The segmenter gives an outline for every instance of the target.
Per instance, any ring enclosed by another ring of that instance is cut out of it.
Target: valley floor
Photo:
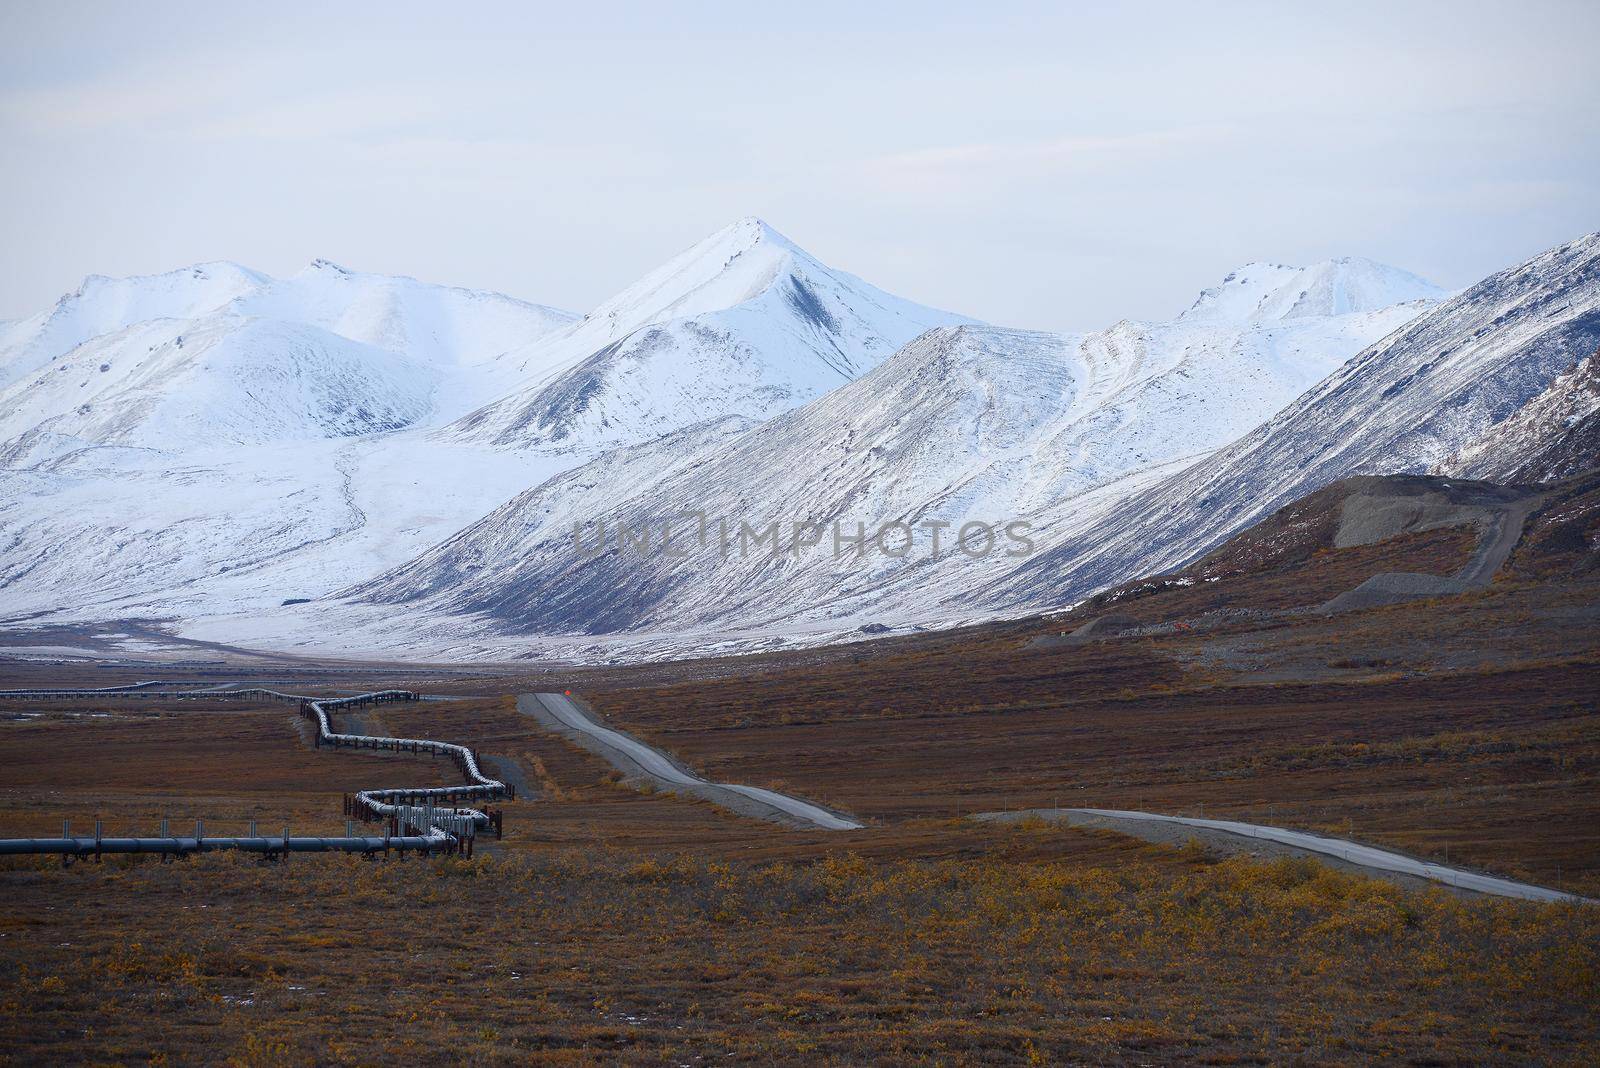
[[[1484,591],[1333,616],[1278,611],[1350,588],[1360,550],[1339,550],[1243,583],[1174,587],[1118,601],[1142,629],[1101,640],[1062,642],[1091,612],[822,650],[619,668],[537,671],[250,661],[169,667],[6,663],[0,686],[177,679],[335,693],[397,685],[462,698],[369,710],[370,730],[467,742],[526,786],[506,809],[507,836],[470,862],[298,857],[277,866],[215,854],[180,863],[11,861],[1,866],[0,1059],[265,1063],[588,1062],[1352,1063],[1384,1058],[1434,1064],[1592,1063],[1600,1046],[1600,909],[1506,901],[1396,885],[1301,860],[1218,856],[1200,844],[1158,845],[1087,827],[977,824],[974,811],[1094,806],[1211,816],[1331,833],[1577,893],[1600,896],[1600,751],[1594,575],[1540,581],[1525,560]],[[209,833],[228,833],[249,819],[290,822],[296,833],[340,830],[339,794],[376,784],[447,782],[451,768],[419,758],[314,750],[292,708],[210,700],[162,703],[113,696],[60,703],[0,702],[0,835],[87,831],[98,815],[111,835],[204,817]],[[782,790],[864,821],[863,831],[798,830],[744,817],[700,800],[635,788],[607,763],[517,711],[515,694],[571,688],[614,724],[711,779]],[[1433,538],[1409,543],[1408,569],[1452,571],[1471,544]]]

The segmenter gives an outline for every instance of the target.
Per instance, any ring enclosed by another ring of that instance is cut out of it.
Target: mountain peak
[[[0,337],[0,388],[14,382],[93,337],[121,330],[132,324],[159,318],[192,318],[203,315],[271,280],[266,276],[226,260],[200,263],[158,274],[113,277],[100,274],[87,275],[76,290],[62,295],[50,309],[10,325]]]
[[[778,246],[791,251],[803,251],[788,238],[762,219],[752,214],[734,221],[711,235],[699,244],[705,245],[726,246],[748,249],[764,243]]]
[[[810,262],[812,258],[758,217],[746,216],[709,235],[594,310],[588,318],[614,322],[621,332],[644,324],[728,308],[759,296],[799,258]]]
[[[156,291],[214,283],[245,286],[258,285],[268,280],[267,276],[231,261],[218,260],[201,262],[159,273],[143,275],[111,276],[97,273],[86,275],[75,291],[65,294],[58,301],[58,305],[110,289],[129,291]]]
[[[1196,301],[1180,318],[1185,320],[1212,319],[1262,321],[1371,312],[1416,299],[1439,300],[1446,292],[1412,273],[1362,257],[1345,256],[1298,267],[1262,261],[1249,262],[1229,274],[1220,285],[1204,290]]]
[[[591,311],[582,321],[516,352],[517,365],[533,373],[531,385],[456,422],[459,438],[513,447],[582,444],[588,448],[636,443],[712,417],[762,418],[787,410],[860,375],[929,327],[962,321],[966,318],[908,302],[814,259],[759,218],[743,217],[706,237]]]

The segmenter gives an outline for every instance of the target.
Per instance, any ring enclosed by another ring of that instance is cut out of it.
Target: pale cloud
[[[1600,82],[1591,57],[1600,5],[1572,0],[1528,0],[1515,6],[1426,0],[1403,5],[1351,0],[1336,7],[1161,2],[1131,8],[1022,1],[986,10],[934,0],[867,5],[821,0],[802,10],[714,2],[670,9],[644,3],[598,13],[559,3],[416,4],[249,7],[192,3],[77,3],[0,6],[0,319],[34,314],[89,273],[145,273],[219,257],[286,274],[315,256],[586,310],[708,232],[743,214],[760,214],[823,259],[908,297],[1014,326],[1073,328],[1172,314],[1242,261],[1367,254],[1456,285],[1600,225]]]
[[[0,127],[37,135],[84,136],[113,132],[214,140],[255,138],[296,141],[357,136],[384,131],[409,131],[447,117],[455,109],[437,95],[408,86],[303,89],[298,93],[254,100],[242,93],[226,111],[218,110],[218,98],[228,92],[225,84],[198,72],[152,74],[69,86],[17,90],[0,94]],[[252,80],[236,69],[225,80],[248,86]]]
[[[872,157],[842,169],[842,176],[856,178],[863,189],[899,196],[908,195],[934,199],[987,189],[1101,173],[1143,169],[1192,151],[1225,145],[1231,134],[1225,127],[1187,127],[1187,128],[1123,134],[1057,137],[1031,141],[972,143],[924,148]]]
[[[188,125],[183,132],[195,137],[211,139],[260,139],[292,143],[307,140],[358,138],[406,140],[417,127],[435,125],[452,114],[452,109],[435,94],[422,93],[406,87],[344,89],[266,103],[224,116],[208,115]]]
[[[1225,135],[1223,128],[1185,128],[1144,133],[1062,137],[1015,143],[980,143],[931,148],[890,154],[867,161],[868,170],[928,172],[947,171],[1001,170],[1008,174],[1026,174],[1071,169],[1118,166],[1131,161],[1147,160],[1195,144],[1217,144]]]
[[[168,123],[186,117],[204,116],[209,106],[201,94],[198,81],[188,86],[164,82],[144,85],[98,84],[12,90],[0,95],[0,127],[40,134],[91,134],[98,131]]]

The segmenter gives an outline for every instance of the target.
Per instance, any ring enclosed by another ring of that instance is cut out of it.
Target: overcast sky
[[[583,312],[704,235],[745,214],[759,215],[822,260],[910,298],[1016,327],[1095,328],[1124,317],[1169,318],[1238,264],[1257,259],[1297,263],[1346,254],[1372,256],[1454,287],[1600,226],[1600,2],[1435,4],[763,4],[535,5],[6,3],[0,22],[0,319],[40,312],[87,274],[148,273],[219,258],[286,275],[319,256],[359,269],[484,288]]]

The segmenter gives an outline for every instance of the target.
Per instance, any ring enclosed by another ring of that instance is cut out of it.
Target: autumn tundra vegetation
[[[157,675],[211,684],[235,678],[338,693],[402,685],[459,699],[374,707],[346,727],[465,743],[518,790],[505,809],[506,837],[472,859],[198,856],[184,861],[13,859],[0,864],[0,1062],[308,1064],[513,1063],[1233,1063],[1593,1064],[1600,1053],[1600,909],[1480,897],[1197,841],[1164,845],[1036,820],[995,827],[972,813],[1078,805],[1219,816],[1330,833],[1600,898],[1600,735],[1594,686],[1596,577],[1570,528],[1600,507],[1593,488],[1537,520],[1498,580],[1485,589],[1336,616],[1294,611],[1394,564],[1449,574],[1472,547],[1458,530],[1405,535],[1379,548],[1238,541],[1171,581],[1132,584],[1069,613],[824,649],[613,667],[442,669],[430,678],[378,664],[304,667],[281,661],[196,669],[82,665],[6,664],[6,685],[117,683]],[[111,695],[45,704],[0,702],[0,819],[7,834],[44,834],[102,819],[109,833],[151,833],[157,820],[202,818],[219,834],[253,819],[290,822],[298,834],[338,832],[341,793],[386,781],[447,786],[456,771],[423,755],[319,750],[292,708],[221,699],[143,704]],[[600,715],[713,779],[779,788],[851,814],[867,827],[843,833],[778,826],[640,784],[518,711],[516,693],[571,688]],[[1079,626],[1113,609],[1136,621],[1125,634],[1067,640]]]
[[[1212,860],[1194,851],[1163,855],[1107,841],[1092,862],[1032,855],[1056,829],[1004,830],[981,857],[873,859],[842,849],[811,860],[758,862],[585,850],[403,863],[320,857],[278,866],[217,854],[184,863],[20,864],[6,869],[3,1056],[15,1063],[225,1061],[230,1064],[525,1063],[535,1055],[554,1063],[941,1063],[1320,1063],[1394,1058],[1412,1063],[1592,1063],[1600,988],[1600,913],[1590,908],[1464,899],[1334,872],[1310,861]]]

